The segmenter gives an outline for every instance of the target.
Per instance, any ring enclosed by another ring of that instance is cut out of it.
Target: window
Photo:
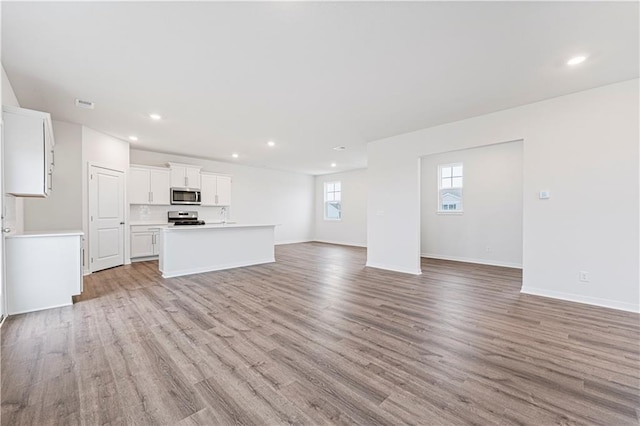
[[[326,182],[324,185],[324,220],[341,220],[341,182]]]
[[[463,204],[462,194],[463,184],[463,166],[461,162],[456,164],[438,165],[438,212],[462,212]]]

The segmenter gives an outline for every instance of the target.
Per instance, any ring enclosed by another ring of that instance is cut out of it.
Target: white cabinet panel
[[[170,205],[170,173],[168,169],[155,168],[139,166],[131,166],[129,176],[129,204],[135,204],[158,205]]]
[[[54,142],[50,115],[46,113],[8,106],[3,106],[4,134],[4,160],[5,192],[18,196],[46,197],[52,188],[53,182],[53,148]]]
[[[153,245],[154,237],[154,232],[131,232],[131,258],[145,257],[154,255],[154,243]]]
[[[216,206],[217,184],[217,176],[211,174],[201,173],[201,196],[202,206]]]
[[[186,167],[180,166],[171,165],[170,169],[171,177],[171,187],[178,187],[183,188],[187,187],[186,178]]]
[[[158,239],[159,230],[154,226],[132,225],[131,228],[131,235],[130,239],[131,245],[130,256],[132,260],[139,258],[146,258],[159,255],[159,237]]]
[[[198,189],[201,188],[200,175],[200,169],[198,168],[193,168],[187,167],[185,172],[187,180],[186,178],[187,186],[185,187]]]
[[[8,315],[34,311],[68,305],[72,304],[72,296],[80,294],[82,290],[82,233],[78,232],[72,235],[17,235],[6,238],[6,282]]]
[[[171,187],[198,189],[201,189],[200,172],[201,167],[184,164],[172,163],[168,163],[171,171]]]
[[[231,177],[218,175],[207,173],[201,173],[201,181],[202,185],[201,192],[203,206],[229,206],[231,202]]]
[[[131,167],[129,173],[129,204],[146,204],[150,203],[150,174],[148,169],[137,168]]]
[[[231,203],[231,177],[227,176],[217,176],[217,204],[221,206],[229,206]]]
[[[150,169],[150,180],[151,204],[156,205],[170,205],[170,188],[169,184],[170,178],[170,172],[167,170]]]

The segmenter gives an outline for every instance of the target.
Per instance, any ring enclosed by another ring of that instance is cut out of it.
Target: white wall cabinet
[[[53,130],[50,114],[11,106],[3,106],[4,136],[4,178],[5,192],[16,196],[35,197],[46,197],[53,188],[54,146]]]
[[[163,205],[170,205],[170,173],[168,169],[142,166],[131,166],[129,176],[129,200],[130,204]]]
[[[131,228],[131,239],[130,237],[131,245],[130,256],[132,260],[151,257],[158,256],[159,252],[159,231],[157,227],[153,227],[137,225],[133,225]]]
[[[10,235],[6,237],[6,272],[7,310],[10,315],[69,305],[72,305],[72,296],[80,294],[82,290],[83,279],[82,272],[82,231],[23,234]]]
[[[171,187],[187,188],[196,189],[201,189],[201,184],[200,173],[201,167],[197,166],[175,163],[168,163],[171,171]]]
[[[209,173],[201,173],[201,185],[202,206],[229,206],[231,203],[231,176],[217,175]]]

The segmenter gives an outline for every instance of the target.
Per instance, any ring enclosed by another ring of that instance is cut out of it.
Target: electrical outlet
[[[589,282],[589,272],[585,271],[579,271],[579,281],[582,282]]]
[[[492,248],[490,246],[486,246],[486,249],[485,249],[487,253],[491,253],[492,252]]]

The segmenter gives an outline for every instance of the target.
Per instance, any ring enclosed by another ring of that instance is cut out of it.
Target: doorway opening
[[[421,257],[516,268],[522,268],[523,245],[523,140],[428,155],[421,158],[421,194]]]

